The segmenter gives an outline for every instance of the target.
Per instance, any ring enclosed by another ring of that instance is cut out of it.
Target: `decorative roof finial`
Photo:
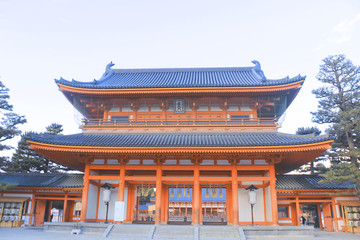
[[[106,68],[106,72],[111,72],[111,70],[112,72],[111,67],[115,65],[115,63],[114,65],[112,61],[108,64],[107,64]]]
[[[254,60],[253,59],[252,63],[255,64],[255,69],[257,70],[261,70],[261,66],[259,62],[260,61]]]

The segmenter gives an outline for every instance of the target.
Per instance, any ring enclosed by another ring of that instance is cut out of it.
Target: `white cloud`
[[[359,21],[360,23],[360,14],[359,12],[356,16],[350,19],[344,20],[335,25],[333,29],[333,36],[329,38],[328,39],[329,42],[340,43],[346,42],[350,40],[352,36],[355,24],[356,25]]]

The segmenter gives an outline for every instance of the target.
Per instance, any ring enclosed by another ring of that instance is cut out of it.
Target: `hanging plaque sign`
[[[184,99],[174,99],[174,113],[177,114],[181,114],[185,113],[185,103]]]

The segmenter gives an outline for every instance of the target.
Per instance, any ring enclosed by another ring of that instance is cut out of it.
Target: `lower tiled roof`
[[[265,146],[296,145],[308,144],[332,140],[327,136],[320,136],[316,137],[307,135],[296,135],[273,132],[269,133],[253,132],[238,132],[236,133],[84,133],[69,135],[37,135],[33,134],[28,140],[48,144],[74,146],[87,146],[110,147],[232,147]]]
[[[0,173],[0,182],[6,182],[14,184],[17,184],[17,187],[50,187],[73,188],[83,188],[83,174],[52,173]],[[319,182],[325,178],[317,175],[277,175],[276,189],[281,190],[303,190],[326,189],[347,189],[352,188],[352,184],[326,184]],[[188,200],[185,196],[177,200],[177,194],[175,191],[174,196],[172,201],[186,201]],[[204,201],[206,201],[205,196],[205,188],[202,193]]]
[[[71,188],[83,188],[83,174],[74,174],[52,173],[2,173],[0,176],[0,182],[5,182],[13,184],[16,184],[17,187],[50,187]]]
[[[320,189],[347,189],[352,188],[352,184],[350,183],[337,184],[333,183],[320,183],[320,181],[325,179],[324,177],[317,175],[277,175],[276,189],[281,190],[297,190]]]

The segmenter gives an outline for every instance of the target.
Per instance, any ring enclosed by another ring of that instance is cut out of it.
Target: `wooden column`
[[[321,230],[323,230],[323,226],[322,222],[321,211],[320,203],[317,204],[318,215],[319,219],[318,218],[319,224],[319,226]]]
[[[161,211],[165,211],[162,209],[161,199],[162,201],[162,179],[161,181],[162,173],[162,165],[160,161],[161,160],[158,160],[156,172],[156,191],[155,210],[155,224],[160,224],[161,222]]]
[[[300,222],[301,213],[299,201],[299,197],[297,195],[295,199],[296,201],[296,217],[295,215],[297,226],[301,226],[301,220]]]
[[[133,185],[129,185],[128,190],[128,200],[127,202],[128,206],[127,211],[127,220],[128,222],[132,222],[134,219],[134,215],[135,193],[135,187]]]
[[[335,230],[337,233],[338,229],[339,231],[338,226],[337,213],[336,208],[335,199],[334,197],[330,198],[332,199],[331,206],[333,207],[331,207],[333,219],[332,219],[335,226]]]
[[[232,224],[234,225],[238,225],[239,221],[239,217],[238,200],[238,181],[237,176],[238,178],[237,169],[237,165],[235,160],[232,165]]]
[[[267,208],[266,204],[267,206],[266,201],[266,193],[265,188],[266,190],[265,183],[263,180],[263,185],[264,187],[262,189],[263,195],[263,199],[264,205],[263,203],[264,207],[264,221],[267,222],[268,222],[267,219]]]
[[[118,201],[124,201],[125,182],[125,163],[123,162],[121,162],[120,173],[119,184]]]
[[[278,211],[277,198],[276,185],[275,166],[273,162],[271,163],[270,164],[270,168],[269,172],[270,180],[270,187],[271,199],[272,217],[272,224],[274,225],[278,225]]]
[[[80,222],[85,222],[86,218],[87,206],[88,201],[89,183],[90,168],[90,164],[89,162],[85,162],[84,180],[83,185],[84,185],[82,195],[82,205],[80,217]]]
[[[226,208],[227,214],[227,222],[230,223],[231,223],[232,217],[232,193],[231,188],[233,187],[229,186],[226,186],[226,199],[227,203],[226,206],[227,210]]]
[[[34,214],[35,206],[35,202],[34,197],[35,199],[35,194],[32,194],[31,203],[31,207],[29,221],[29,225],[34,225],[32,224],[33,218],[35,218],[35,212]],[[35,224],[35,219],[34,222]]]
[[[164,220],[166,225],[168,221],[169,211],[169,186],[166,187],[165,202],[165,218]]]
[[[99,207],[100,201],[101,185],[101,180],[98,180],[97,193],[97,198],[96,213],[96,222],[98,219]]]
[[[193,224],[195,225],[199,225],[200,223],[201,206],[200,205],[200,185],[199,178],[200,174],[199,169],[199,163],[197,160],[194,164],[194,177],[193,196]]]
[[[63,213],[62,222],[66,222],[67,215],[68,213],[67,209],[68,203],[68,198],[67,200],[68,196],[68,195],[69,194],[65,193],[65,196],[63,208]]]

